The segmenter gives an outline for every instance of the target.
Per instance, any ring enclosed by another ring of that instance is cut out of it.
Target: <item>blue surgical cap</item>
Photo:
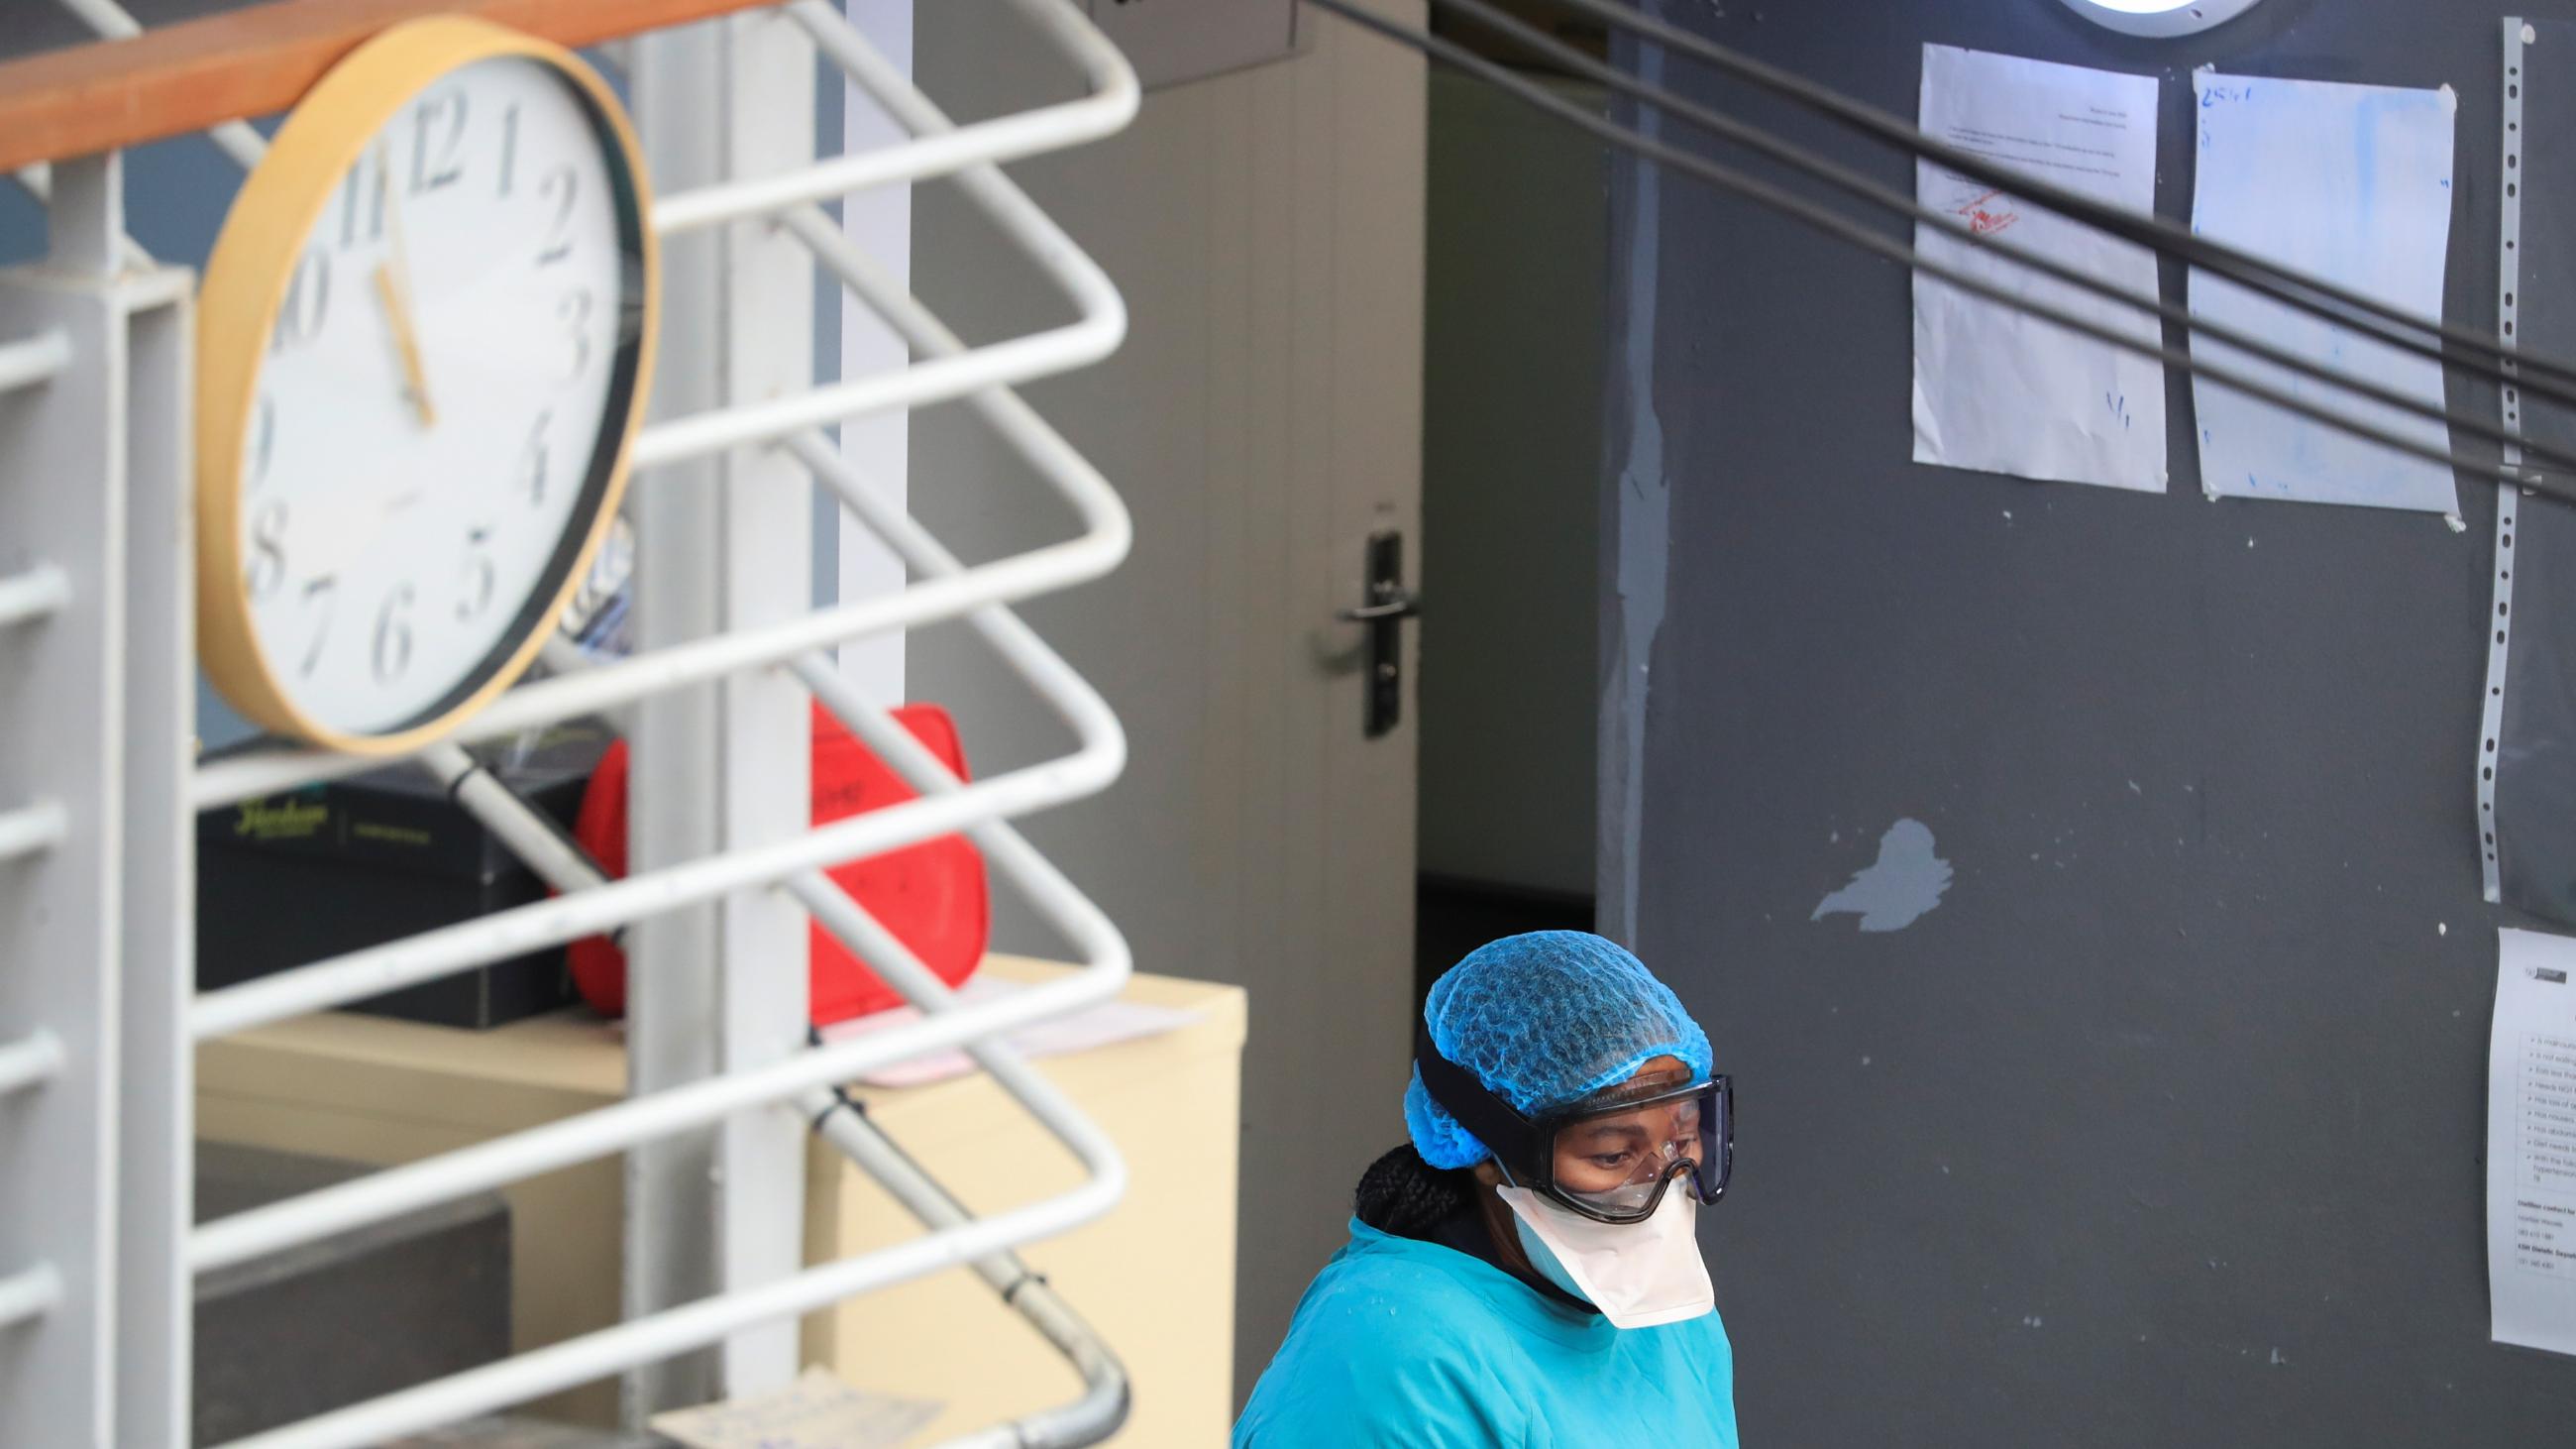
[[[1630,1078],[1650,1058],[1669,1055],[1685,1063],[1699,1078],[1709,1075],[1713,1058],[1708,1037],[1675,997],[1633,954],[1607,939],[1585,932],[1547,931],[1502,938],[1472,952],[1438,979],[1429,992],[1423,1015],[1432,1043],[1444,1057],[1470,1071],[1491,1091],[1525,1114],[1544,1112]],[[1406,1091],[1405,1114],[1413,1143],[1428,1165],[1446,1169],[1471,1167],[1493,1155],[1429,1095],[1417,1069]]]

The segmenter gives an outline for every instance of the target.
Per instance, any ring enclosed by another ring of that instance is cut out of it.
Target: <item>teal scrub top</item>
[[[1484,1261],[1442,1245],[1389,1235],[1354,1220],[1351,1240],[1316,1277],[1294,1315],[1285,1343],[1258,1383],[1232,1437],[1235,1449],[1320,1449],[1324,1446],[1365,1446],[1369,1449],[1482,1449],[1488,1445],[1530,1449],[1737,1449],[1730,1343],[1717,1313],[1662,1327],[1621,1331],[1601,1316],[1553,1302]]]

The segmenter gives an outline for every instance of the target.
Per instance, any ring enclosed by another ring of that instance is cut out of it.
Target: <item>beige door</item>
[[[1360,605],[1370,536],[1401,532],[1408,580],[1418,575],[1425,78],[1419,60],[1309,11],[1307,46],[1296,58],[1150,94],[1136,126],[1110,142],[1012,169],[1124,290],[1133,330],[1117,358],[1028,395],[1121,489],[1137,519],[1134,556],[1116,576],[1028,609],[1033,624],[1104,690],[1128,727],[1132,753],[1126,776],[1107,796],[1028,822],[1031,838],[1110,910],[1135,945],[1139,969],[1247,986],[1236,1398],[1269,1357],[1307,1280],[1344,1237],[1354,1182],[1370,1158],[1399,1140],[1409,1037],[1415,808],[1411,629],[1404,630],[1403,723],[1375,739],[1365,734],[1366,634],[1335,611]],[[952,409],[913,418],[911,505],[968,558],[1061,536],[1067,525],[967,414]],[[935,186],[915,196],[914,277],[919,293],[972,340],[1062,312]],[[955,710],[978,770],[1002,769],[1064,747],[1064,737],[960,635],[945,631],[909,641],[908,693]],[[1030,56],[999,54],[986,6],[920,6],[916,66],[924,88],[963,119],[979,101],[1070,89]],[[1008,948],[1051,949],[1014,902],[997,902],[997,941]],[[1195,1264],[1136,1263],[1136,1292]]]

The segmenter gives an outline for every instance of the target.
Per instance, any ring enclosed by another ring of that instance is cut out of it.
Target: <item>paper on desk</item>
[[[1070,1015],[1038,1022],[1007,1034],[1007,1039],[1024,1057],[1035,1058],[1071,1053],[1175,1030],[1196,1019],[1196,1012],[1115,1000]],[[963,1051],[951,1050],[893,1064],[865,1075],[860,1080],[869,1085],[892,1087],[918,1086],[965,1075],[977,1069]],[[841,1042],[921,1019],[918,1010],[907,1006],[858,1017],[822,1029],[826,1042]],[[1002,999],[1027,989],[1019,984],[984,974],[970,979],[955,993],[961,1006]]]
[[[2499,971],[2490,1046],[2487,1142],[2487,1240],[2493,1341],[2576,1355],[2576,939],[2503,928],[2499,933]]]
[[[2197,73],[2194,232],[2349,287],[2419,316],[2440,317],[2452,203],[2454,96],[2448,86],[2435,90],[2229,76],[2205,68]],[[2195,376],[2193,388],[2204,490],[2212,494],[2456,512],[2456,489],[2448,467],[2391,451]],[[2189,309],[2195,317],[2226,323],[2299,356],[2438,405],[2445,399],[2440,364],[2361,337],[2196,269],[2189,277]],[[2436,448],[2448,448],[2447,427],[2296,375],[2204,337],[2192,346],[2195,358],[2225,364],[2279,389]]]
[[[770,1393],[652,1416],[650,1428],[690,1449],[889,1449],[919,1431],[940,1413],[941,1404],[866,1393],[843,1383],[828,1369],[810,1366],[793,1384]]]
[[[2166,481],[2165,387],[2161,364],[1985,300],[1918,272],[1914,278],[1913,456],[1916,461],[2035,478],[2161,491]],[[1927,44],[1923,51],[1919,124],[1936,137],[2063,188],[2142,214],[2152,210],[2156,168],[2156,79]],[[1917,162],[1918,199],[1989,236],[2149,297],[2157,293],[2156,261],[2146,248],[2113,239],[1927,161]],[[1920,254],[2153,344],[2160,339],[2157,320],[2038,274],[1930,225],[1918,223],[1914,240]]]

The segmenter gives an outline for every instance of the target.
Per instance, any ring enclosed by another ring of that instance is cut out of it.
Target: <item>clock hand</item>
[[[402,220],[403,204],[392,186],[389,153],[385,143],[379,141],[379,176],[388,194],[384,198],[385,209],[389,214],[390,261],[378,265],[373,278],[378,297],[386,312],[407,382],[407,392],[423,427],[435,426],[436,414],[427,389],[425,373],[410,304],[412,295]]]
[[[378,297],[387,314],[396,348],[407,382],[405,394],[412,403],[422,427],[434,426],[436,419],[434,407],[429,398],[416,337],[408,311],[388,267],[380,263],[373,275]]]

